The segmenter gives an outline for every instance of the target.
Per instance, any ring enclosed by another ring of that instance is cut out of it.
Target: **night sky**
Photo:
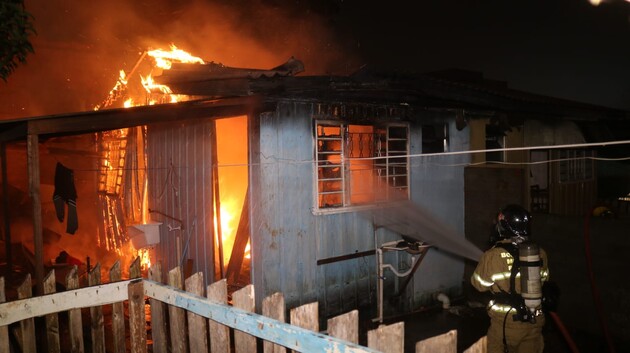
[[[507,82],[510,88],[546,95],[630,110],[630,2],[615,0],[594,6],[587,0],[492,0],[482,1],[446,0],[416,1],[302,0],[129,1],[121,0],[82,2],[67,0],[26,0],[26,7],[34,16],[37,36],[32,39],[36,53],[4,83],[0,83],[0,115],[2,119],[90,110],[105,97],[117,79],[119,69],[130,70],[142,51],[148,48],[167,48],[171,43],[204,59],[235,67],[270,68],[282,64],[292,56],[304,61],[306,70],[302,75],[349,74],[364,66],[379,70],[420,73],[452,68],[482,72],[485,78]]]
[[[609,2],[594,6],[586,0],[512,0],[460,1],[448,0],[407,2],[395,1],[368,3],[361,1],[328,1],[337,5],[331,12],[333,27],[353,45],[355,50],[368,65],[423,72],[448,68],[460,68],[483,72],[485,77],[508,82],[511,88],[609,106],[630,109],[630,3],[623,1]]]

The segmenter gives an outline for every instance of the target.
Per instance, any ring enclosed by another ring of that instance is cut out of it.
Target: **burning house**
[[[187,274],[202,272],[208,284],[225,277],[233,288],[255,283],[256,299],[282,291],[290,308],[317,300],[324,317],[359,308],[380,309],[376,317],[401,311],[411,311],[436,301],[439,293],[454,297],[462,294],[467,259],[476,260],[485,244],[487,226],[498,207],[507,202],[519,202],[539,211],[567,214],[592,204],[596,197],[596,174],[592,160],[581,158],[540,166],[528,162],[591,156],[608,125],[627,118],[624,112],[515,91],[473,73],[451,71],[427,75],[392,75],[363,70],[349,76],[299,76],[304,68],[297,58],[269,70],[234,68],[193,58],[193,62],[168,64],[151,82],[144,82],[143,105],[122,107],[130,92],[126,85],[136,68],[128,74],[121,73],[118,84],[94,111],[2,121],[4,201],[8,260],[18,251],[9,244],[22,240],[33,255],[35,278],[40,284],[44,266],[54,266],[50,259],[74,243],[82,246],[68,253],[84,261],[103,262],[103,256],[123,256],[140,251],[146,263],[160,262],[164,268],[182,266]],[[69,234],[66,219],[55,212],[53,196],[59,194],[57,164],[71,171],[76,192],[77,231]],[[33,218],[29,229],[18,228],[15,209],[10,204],[24,205]],[[595,125],[601,133],[596,138],[583,132]],[[29,171],[27,180],[17,175],[25,170]],[[187,101],[169,103],[185,95]]]

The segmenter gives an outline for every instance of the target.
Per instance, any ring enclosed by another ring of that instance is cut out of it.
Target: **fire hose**
[[[592,260],[590,238],[590,220],[592,211],[588,211],[585,216],[584,229],[585,254],[586,258],[588,274],[595,306],[600,325],[604,334],[610,353],[615,353],[615,349],[611,335],[603,313],[603,307],[601,301],[600,293],[595,281],[595,278],[592,266]]]
[[[553,318],[553,319],[556,325],[560,331],[569,347],[572,353],[579,353],[579,351],[576,345],[564,324],[556,312],[551,311],[547,313]]]

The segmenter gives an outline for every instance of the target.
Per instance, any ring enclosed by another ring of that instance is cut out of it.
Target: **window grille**
[[[408,198],[408,127],[404,125],[389,125],[383,126],[346,124],[338,122],[317,122],[315,138],[316,153],[317,209],[329,209],[349,207]]]
[[[593,160],[588,157],[593,157],[594,153],[593,151],[581,150],[562,150],[558,152],[558,159],[561,159],[559,166],[559,182],[563,183],[572,182],[585,181],[593,179]]]

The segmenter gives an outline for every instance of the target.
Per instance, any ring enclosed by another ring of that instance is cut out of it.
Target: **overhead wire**
[[[544,150],[575,149],[593,147],[601,147],[630,144],[630,140],[619,140],[615,141],[611,141],[592,143],[584,143],[553,145],[547,145],[516,147],[472,150],[452,151],[433,153],[404,154],[393,156],[367,157],[344,157],[343,160],[349,162],[356,161],[379,160],[398,158],[408,158],[412,159],[419,158],[438,157],[497,152],[529,151],[536,150]],[[586,159],[600,161],[623,161],[630,160],[630,156],[620,157],[605,157],[581,156],[579,157],[574,157],[536,161],[511,162],[503,161],[489,161],[457,163],[448,164],[431,162],[426,165],[430,165],[446,167],[457,167],[488,164],[519,165],[533,165]],[[255,163],[229,163],[217,164],[218,168],[265,166],[281,163],[295,165],[316,163],[315,159],[301,159],[282,158],[261,153],[262,158],[266,161]],[[100,171],[100,169],[86,168],[88,169],[72,169],[75,171],[82,171],[86,172],[95,171]],[[171,166],[159,168],[145,168],[149,170],[170,169],[174,167]],[[199,168],[199,164],[192,166],[179,166],[176,168]],[[113,169],[134,170],[131,168],[115,168]],[[204,168],[213,166],[207,164]]]

